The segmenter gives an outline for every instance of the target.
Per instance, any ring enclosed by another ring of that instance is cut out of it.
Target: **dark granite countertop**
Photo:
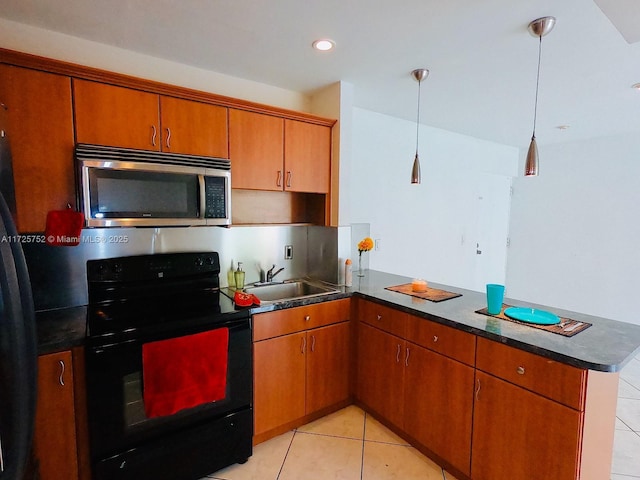
[[[35,318],[38,342],[38,354],[52,353],[58,351],[67,350],[74,347],[83,345],[86,334],[86,306],[80,306],[68,308],[42,311],[36,312]]]
[[[431,283],[429,286],[463,294],[462,296],[441,302],[432,302],[384,289],[388,287],[411,282],[411,278],[367,269],[364,277],[353,276],[353,288],[340,288],[338,292],[321,296],[267,304],[249,309],[254,314],[356,296],[379,302],[406,312],[552,359],[581,368],[609,372],[617,372],[640,351],[640,326],[636,325],[506,298],[505,303],[519,306],[545,309],[561,316],[593,324],[589,328],[571,337],[566,337],[531,327],[475,313],[486,306],[486,297],[484,293]],[[86,331],[86,306],[36,312],[39,354],[49,353],[83,345]],[[233,302],[222,294],[219,301],[223,312],[234,311]]]
[[[475,313],[486,306],[486,297],[484,293],[431,283],[428,286],[462,294],[462,296],[437,303],[400,293],[389,291],[384,288],[411,282],[411,278],[375,271],[367,270],[364,277],[353,276],[353,287],[349,290],[356,295],[388,305],[416,315],[512,346],[581,368],[609,372],[617,372],[640,351],[640,326],[536,304],[505,298],[504,303],[524,307],[540,308],[574,320],[591,323],[593,325],[570,338],[528,326]]]

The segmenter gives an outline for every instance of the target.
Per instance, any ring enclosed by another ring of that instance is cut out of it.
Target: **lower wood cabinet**
[[[335,406],[346,405],[349,399],[350,357],[350,332],[349,311],[350,300],[346,299],[254,315],[254,443],[259,443],[289,429],[303,424],[315,414]]]
[[[569,480],[579,478],[580,442],[582,413],[482,372],[477,371],[477,389],[474,413],[474,427],[471,477],[475,480],[493,480],[506,479],[513,480],[538,478],[542,479]]]
[[[400,338],[360,322],[358,330],[358,363],[357,386],[357,398],[374,412],[399,428],[404,425],[404,380],[405,370],[404,366],[406,342]]]
[[[471,438],[472,429],[474,369],[455,360],[408,342],[408,356],[406,361],[404,407],[404,430],[415,440],[439,457],[445,460],[461,472],[468,475],[470,470]]]
[[[429,451],[444,460],[464,474],[469,475],[470,461],[473,401],[474,368],[361,322],[358,327],[358,368],[357,397],[364,405],[386,421],[403,431]]]
[[[39,471],[37,478],[44,480],[77,480],[79,475],[78,464],[75,407],[73,364],[71,350],[39,356],[38,360],[37,405],[35,422],[34,443],[35,468]]]

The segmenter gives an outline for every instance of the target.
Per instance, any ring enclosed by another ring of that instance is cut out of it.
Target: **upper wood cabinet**
[[[175,153],[199,155],[221,158],[229,158],[228,145],[228,133],[227,108],[194,101],[185,100],[173,97],[161,96],[160,101],[161,124],[162,130],[162,150]]]
[[[0,64],[0,102],[6,104],[7,132],[12,151],[13,169],[16,197],[17,228],[19,232],[41,232],[45,230],[47,211],[65,209],[68,204],[75,205],[75,194],[73,152],[74,141],[73,134],[71,91],[71,77]]]
[[[232,166],[232,188],[313,193],[328,193],[330,184],[331,162],[331,128],[301,121],[281,118],[263,114],[231,109],[230,117],[229,149]]]
[[[282,177],[284,150],[284,119],[273,116],[234,109],[229,110],[229,151],[232,169],[232,188],[282,191]]]
[[[330,189],[331,159],[331,128],[294,120],[285,120],[284,152],[285,164],[284,169],[285,173],[284,186],[285,190],[291,191],[317,193],[328,193]]]
[[[228,158],[227,125],[227,109],[223,107],[146,92],[138,90],[85,80],[74,79],[73,83],[77,142],[121,147]]]

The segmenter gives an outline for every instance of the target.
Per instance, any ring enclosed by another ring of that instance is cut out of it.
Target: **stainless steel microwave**
[[[231,180],[230,161],[226,159],[118,148],[84,144],[77,144],[75,150],[75,159],[78,171],[80,188],[79,195],[87,227],[132,227],[214,225],[231,225]]]

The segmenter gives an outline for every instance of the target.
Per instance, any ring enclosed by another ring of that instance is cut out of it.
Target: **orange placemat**
[[[428,287],[425,292],[414,292],[412,289],[412,283],[404,284],[385,288],[388,290],[393,291],[424,299],[434,302],[439,302],[462,296],[462,294]]]
[[[592,324],[571,319],[564,317],[560,317],[560,323],[552,325],[543,325],[524,322],[509,317],[504,314],[504,309],[511,307],[511,305],[503,304],[503,308],[499,314],[493,315],[488,313],[486,308],[475,311],[477,313],[498,318],[515,323],[547,331],[567,337],[571,337],[592,326]]]

